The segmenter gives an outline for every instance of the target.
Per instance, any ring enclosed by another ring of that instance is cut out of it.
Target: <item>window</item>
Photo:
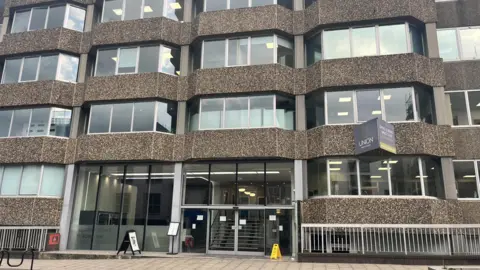
[[[385,25],[379,25],[363,27],[353,27],[345,29],[340,29],[324,30],[320,33],[305,40],[306,58],[307,65],[311,65],[323,59],[333,59],[368,56],[381,55],[399,54],[412,52],[424,55],[424,30],[412,24],[406,23],[405,24]]]
[[[317,2],[317,0],[304,0],[304,7],[306,8],[313,4]]]
[[[158,102],[137,102],[135,103],[124,103],[112,104],[92,105],[90,111],[89,134],[108,133],[135,132],[150,132],[155,131],[169,133],[175,133],[176,128],[177,112],[176,104],[172,103]]]
[[[295,126],[294,118],[295,112],[295,104],[294,99],[282,96],[274,95],[267,96],[242,97],[224,98],[218,98],[202,99],[194,101],[189,104],[189,131],[202,130],[220,129],[251,128],[278,127],[285,129],[293,130]]]
[[[38,108],[34,109],[0,110],[0,137],[22,137],[45,136],[51,136],[68,137],[70,132],[71,110],[56,108]]]
[[[2,83],[5,84],[21,82],[41,81],[48,80],[56,80],[68,82],[77,82],[79,59],[80,58],[60,53],[62,54],[50,55],[31,56],[20,58],[5,59],[4,73],[2,79]]]
[[[180,69],[180,50],[160,45],[148,46],[132,47],[109,49],[99,49],[97,53],[95,76],[110,76],[124,74],[132,74],[152,72],[160,72],[175,75],[179,75]]]
[[[353,124],[365,122],[371,119],[379,118],[388,122],[400,122],[421,121],[434,124],[435,120],[433,109],[433,97],[430,89],[407,87],[401,88],[371,89],[358,90],[319,92],[308,95],[306,100],[307,114],[307,127],[312,128],[325,124],[329,125],[340,124]],[[420,107],[418,101],[422,102]]]
[[[450,98],[450,102],[452,113],[454,126],[475,126],[480,125],[480,90],[466,90],[462,91],[453,91],[447,92]]]
[[[104,0],[102,16],[102,22],[129,20],[148,18],[161,17],[163,16],[176,21],[183,21],[184,4],[184,0],[146,0],[142,1],[134,0]]]
[[[63,193],[63,186],[65,174],[64,170],[64,166],[48,165],[26,165],[22,166],[18,165],[7,165],[3,166],[0,166],[0,196],[37,196],[62,197]]]
[[[86,13],[85,9],[74,6],[70,4],[65,5],[55,6],[45,6],[35,7],[25,10],[20,10],[15,12],[12,26],[11,33],[16,33],[44,29],[49,29],[63,27],[77,31],[83,32]]]
[[[194,67],[209,68],[213,68],[252,65],[259,65],[277,63],[287,66],[294,67],[293,43],[289,40],[275,35],[274,36],[256,37],[235,38],[223,40],[217,40],[203,41],[202,46],[202,50],[201,65],[195,64]]]
[[[194,0],[195,15],[197,15],[201,12],[215,11],[222,10],[243,8],[252,7],[264,6],[269,5],[280,5],[292,10],[292,0]]]
[[[457,194],[458,198],[473,199],[478,199],[480,191],[480,183],[478,170],[480,163],[480,161],[475,161],[453,161],[455,179],[457,188]]]
[[[443,187],[439,162],[435,159],[428,158],[406,157],[399,156],[387,159],[379,157],[362,157],[358,159],[320,159],[307,161],[308,189],[310,197],[319,196],[436,196],[443,196],[442,188]]]
[[[446,61],[457,60],[471,60],[480,58],[480,27],[461,27],[463,28],[445,29],[441,29],[437,30],[438,43],[439,43],[440,56]]]

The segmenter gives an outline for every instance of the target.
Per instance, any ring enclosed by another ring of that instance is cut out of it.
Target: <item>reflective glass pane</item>
[[[59,166],[45,165],[43,171],[42,186],[41,184],[40,196],[50,196],[61,197],[63,192],[64,181],[65,175],[64,166]]]
[[[443,182],[442,172],[440,164],[440,160],[435,158],[421,158],[422,162],[423,173],[423,177],[425,190],[425,196],[440,197],[444,197]]]
[[[248,49],[248,40],[247,38],[244,38],[240,39],[229,39],[228,42],[228,65],[230,66],[241,65],[247,65]]]
[[[72,111],[67,109],[56,108],[52,108],[52,112],[51,119],[49,135],[54,136],[68,137],[70,134],[70,130]]]
[[[274,96],[261,96],[259,97],[250,97],[250,128],[263,127],[274,127]]]
[[[32,112],[30,127],[29,132],[29,136],[41,136],[48,135],[49,129],[48,124],[50,116],[50,113],[51,109],[49,108],[42,108],[38,109],[33,109]]]
[[[159,62],[159,58],[160,48],[159,46],[148,46],[146,47],[140,47],[139,62],[139,64],[138,73],[157,72],[158,72],[159,68],[158,66]]]
[[[425,55],[424,48],[423,31],[412,25],[409,25],[411,39],[413,52],[418,54]]]
[[[293,162],[276,162],[272,163],[268,162],[266,164],[266,181],[267,185],[266,189],[267,195],[267,205],[290,205],[292,200],[292,183],[294,175],[294,166]]]
[[[284,7],[289,9],[293,9],[293,5],[292,0],[277,0],[277,5],[279,5],[284,6]]]
[[[307,66],[309,66],[321,60],[322,58],[321,36],[320,34],[319,34],[314,37],[307,40],[306,41],[306,56]]]
[[[324,42],[324,59],[329,59],[346,58],[351,57],[350,46],[349,29],[339,30],[325,31],[323,40]]]
[[[480,91],[470,91],[472,92],[467,92],[469,101],[470,112],[471,116],[471,124],[474,125],[480,125]]]
[[[162,68],[161,72],[162,72],[173,75],[180,75],[180,50],[168,47],[162,46],[162,53],[161,62]]]
[[[90,121],[89,133],[105,133],[109,132],[110,119],[111,115],[112,105],[92,105],[91,109],[91,113],[89,121]]]
[[[229,0],[203,0],[207,2],[205,2],[205,11],[212,11],[223,10],[227,9],[227,1]]]
[[[462,51],[462,58],[465,59],[478,59],[480,56],[480,29],[462,29],[458,31],[460,36],[461,41]]]
[[[97,54],[96,72],[95,76],[111,76],[116,74],[116,64],[118,60],[117,55],[117,49],[112,49],[110,50],[99,50]]]
[[[164,0],[167,2],[166,5],[166,13],[165,15],[166,17],[176,21],[183,21],[184,4],[184,0]]]
[[[210,177],[211,181],[211,189],[210,193],[212,198],[212,204],[216,205],[223,204],[227,204],[232,205],[236,203],[237,192],[236,187],[236,164],[212,164]]]
[[[19,78],[20,70],[22,62],[22,59],[7,59],[9,60],[5,60],[5,63],[3,75],[3,83],[5,84],[18,82]]]
[[[66,7],[65,5],[61,6],[58,6],[50,7],[47,24],[47,29],[62,27],[64,26],[64,22]]]
[[[438,30],[437,33],[440,55],[444,60],[454,60],[459,59],[458,51],[457,38],[456,31],[457,30],[454,29],[450,30]]]
[[[278,49],[276,48],[273,40],[273,36],[266,37],[255,37],[251,38],[251,64],[256,65],[269,64],[274,63],[274,50]]]
[[[252,7],[260,6],[271,5],[275,4],[274,1],[275,0],[252,0]]]
[[[8,137],[9,133],[10,126],[12,115],[12,111],[8,110],[3,110],[1,111],[0,112],[0,137]]]
[[[356,160],[328,160],[328,167],[330,175],[331,189],[331,195],[358,195],[358,177],[356,164]]]
[[[290,130],[293,130],[295,127],[295,102],[293,98],[288,98],[283,96],[277,95],[276,98],[276,126],[282,128]]]
[[[342,91],[340,92],[326,92],[327,104],[328,111],[327,114],[328,120],[328,124],[343,124],[354,123],[353,104],[353,91]]]
[[[421,184],[419,170],[418,158],[412,157],[401,157],[397,158],[393,158],[389,160],[390,170],[391,174],[392,190],[392,195],[410,195],[421,196],[422,194]],[[383,164],[386,165],[378,170],[388,170],[387,164]]]
[[[47,13],[48,7],[35,7],[37,8],[33,8],[32,11],[31,20],[29,30],[31,30],[44,29],[45,27]]]
[[[123,11],[123,0],[105,0],[104,2],[103,11],[103,15],[102,22],[117,21],[121,20],[122,19]]]
[[[317,0],[304,0],[304,4],[305,8],[309,7],[311,4],[312,6],[312,4],[317,2]]]
[[[407,39],[405,25],[401,24],[399,25],[395,25],[381,26],[379,27],[380,41],[380,54],[383,55],[396,54],[407,53]]]
[[[453,125],[457,126],[458,125],[469,125],[468,115],[465,97],[465,92],[456,92],[454,93],[450,93],[448,94],[450,98],[450,103],[453,119]]]
[[[316,159],[307,161],[307,167],[308,189],[308,197],[321,196],[328,196],[328,184],[327,165],[327,161],[323,159]]]
[[[249,123],[248,116],[248,98],[228,98],[225,102],[225,128],[244,128],[248,127]]]
[[[436,117],[435,113],[433,93],[433,89],[429,88],[421,87],[417,87],[413,90],[415,90],[416,102],[416,106],[418,114],[418,120],[424,122],[432,124],[436,124]]]
[[[361,195],[371,195],[386,196],[390,195],[389,188],[388,170],[378,170],[381,168],[386,167],[387,160],[379,160],[381,161],[366,158],[362,158],[359,162],[360,170]]]
[[[41,58],[37,57],[31,57],[27,58],[24,58],[22,73],[20,81],[24,82],[25,81],[32,81],[36,80],[37,73],[39,60]]]
[[[479,198],[478,190],[477,186],[478,180],[476,176],[475,169],[475,163],[472,161],[467,161],[465,162],[453,162],[454,168],[454,173],[456,182],[457,192],[458,198]]]
[[[146,18],[161,17],[163,14],[163,1],[153,0],[145,0],[145,2],[143,10],[143,17]]]
[[[185,189],[183,201],[185,205],[191,204],[195,205],[207,204],[209,197],[209,164],[186,164],[184,168]]]
[[[199,129],[199,105],[200,101],[197,99],[187,103],[188,109],[188,122],[189,130],[191,131],[195,131]]]
[[[73,6],[69,5],[69,12],[67,20],[65,27],[74,30],[83,32],[86,13],[87,12],[83,9]]]
[[[9,166],[4,167],[3,176],[1,186],[0,195],[18,195],[19,191],[21,177],[22,171],[22,166],[13,166],[9,165]]]
[[[41,166],[39,165],[28,165],[23,167],[22,179],[21,182],[20,191],[19,195],[37,195],[38,191],[38,186],[40,181],[41,171]]]
[[[414,121],[414,110],[413,103],[412,88],[392,88],[390,89],[383,89],[383,97],[386,117],[386,121],[390,122],[397,121]]]
[[[114,104],[113,107],[112,117],[111,124],[111,128],[110,132],[130,132],[131,128],[132,121],[132,117],[133,103],[126,103],[122,104]]]
[[[202,99],[201,102],[201,110],[200,129],[217,129],[223,127],[223,119],[224,99]]]
[[[361,122],[367,121],[374,118],[378,118],[382,119],[382,115],[380,95],[380,90],[370,90],[368,91],[357,91],[356,94],[357,101],[358,121]]]
[[[325,100],[324,96],[324,92],[317,92],[313,93],[306,97],[307,124],[307,130],[318,126],[325,125],[325,106],[324,102]]]
[[[238,166],[238,205],[265,205],[265,170],[264,163],[239,163]]]
[[[154,127],[153,128],[154,123],[155,113],[155,102],[139,102],[141,103],[134,103],[134,108],[133,131],[153,131]]]
[[[59,55],[47,55],[46,56],[42,56],[40,60],[40,68],[38,78],[38,80],[55,80],[56,78],[57,67]]]
[[[249,6],[249,0],[233,0],[235,1],[230,1],[230,9],[241,8],[245,8]],[[253,5],[253,2],[252,3]]]
[[[375,27],[368,27],[364,28],[356,28],[352,29],[352,37],[353,55],[354,57],[363,56],[369,56],[377,54],[376,35],[376,31]]]
[[[277,38],[278,45],[277,48],[277,63],[287,66],[292,67],[294,67],[294,57],[293,44],[291,41],[278,37]]]
[[[78,81],[77,80],[78,67],[79,63],[79,58],[63,54],[59,54],[59,64],[60,68],[59,69],[58,77],[57,79],[65,81],[74,82]]]
[[[119,55],[118,74],[131,73],[135,73],[136,71],[137,59],[137,54],[138,48],[121,48],[120,51]]]
[[[175,133],[176,129],[177,113],[177,108],[176,104],[172,103],[157,102],[157,117],[156,128],[155,130],[160,132]]]
[[[215,41],[205,41],[203,44],[203,68],[211,68],[224,67],[225,65],[225,40],[219,40]],[[212,0],[208,0],[209,3]]]
[[[28,30],[28,25],[30,17],[31,10],[26,10],[28,11],[19,11],[15,12],[11,33],[15,33],[24,32]]]
[[[29,126],[29,122],[31,114],[31,110],[29,109],[24,109],[22,110],[15,110],[14,113],[10,136],[11,137],[28,136]]]
[[[128,20],[139,19],[141,18],[142,10],[142,1],[134,0],[124,0],[125,2],[125,13],[124,20]]]

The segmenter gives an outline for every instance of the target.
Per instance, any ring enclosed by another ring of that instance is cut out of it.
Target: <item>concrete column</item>
[[[3,19],[2,28],[0,30],[0,42],[4,41],[3,40],[3,37],[7,32],[9,20],[9,17],[4,17]]]
[[[92,4],[87,6],[86,15],[85,19],[84,32],[88,32],[92,31],[93,26],[94,22],[95,9],[95,5]]]
[[[186,103],[185,101],[181,101],[177,103],[177,119],[176,134],[178,134],[182,135],[186,133],[187,109]]]
[[[446,109],[445,110],[445,124],[449,125],[453,125],[453,117],[451,109],[451,104],[450,95],[446,95],[445,93],[445,103],[444,105]]]
[[[455,180],[453,165],[453,161],[452,158],[441,158],[441,164],[444,183],[445,200],[446,199],[457,199],[457,190]]]
[[[295,57],[295,68],[304,68],[305,66],[305,50],[304,39],[303,35],[299,35],[294,37]]]
[[[303,10],[304,8],[304,0],[293,0],[293,7],[295,11]]]
[[[78,77],[77,82],[80,83],[85,83],[88,71],[88,54],[81,54],[80,57],[79,62],[78,73]]]
[[[426,41],[427,43],[428,57],[433,58],[438,58],[439,56],[439,51],[437,35],[436,23],[428,23],[425,25],[426,31]]]
[[[181,47],[180,72],[180,76],[186,76],[189,74],[190,70],[190,47],[187,45]]]
[[[82,120],[83,118],[81,107],[74,107],[72,112],[71,125],[70,134],[70,138],[76,138],[78,137],[81,130],[81,126],[83,122]]]
[[[177,222],[182,223],[181,207],[182,201],[181,202],[182,196],[182,179],[183,163],[176,163],[174,169],[174,181],[173,185],[172,204],[171,218],[171,222]],[[178,235],[174,237],[173,241],[173,252],[176,253],[180,251],[180,231],[181,227],[180,227]],[[169,249],[172,244],[170,242]]]
[[[307,174],[307,161],[305,160],[295,160],[294,163],[294,188],[295,192],[294,197],[295,201],[303,200],[307,198],[308,192],[307,177],[306,172]]]
[[[184,0],[183,12],[183,22],[191,22],[192,20],[193,1],[191,0]]]
[[[305,131],[306,129],[306,110],[305,99],[305,95],[296,95],[295,98],[296,107],[295,110],[295,122],[296,130],[299,131]]]
[[[75,190],[75,182],[76,176],[75,167],[74,163],[66,166],[65,180],[62,210],[61,214],[60,227],[61,240],[60,241],[60,250],[66,250],[67,246],[70,228],[72,211],[73,211]]]
[[[446,101],[444,87],[433,87],[433,93],[435,106],[435,110],[437,123],[439,125],[444,125],[448,124],[447,110],[448,111],[452,110],[450,109],[451,108],[446,106]]]

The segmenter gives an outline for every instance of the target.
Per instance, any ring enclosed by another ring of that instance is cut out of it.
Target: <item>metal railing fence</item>
[[[55,233],[59,232],[59,227],[4,227],[0,226],[0,250],[26,250],[31,247],[36,250],[40,251],[44,251],[46,246],[48,233]]]

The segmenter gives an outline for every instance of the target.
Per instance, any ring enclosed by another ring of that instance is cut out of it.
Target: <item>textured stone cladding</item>
[[[473,127],[471,128],[453,128],[453,135],[456,155],[455,156],[456,159],[480,159],[480,128]]]
[[[10,198],[2,197],[0,200],[0,226],[59,226],[60,224],[61,212],[63,203],[63,199],[49,198]]]
[[[476,89],[480,89],[480,76],[477,74],[480,74],[480,61],[460,61],[456,62],[445,62],[444,64],[446,83],[445,90],[457,90]]]
[[[301,207],[302,223],[345,224],[476,224],[480,223],[480,216],[477,209],[480,207],[480,202],[473,202],[469,203],[456,200],[452,200],[403,198],[326,198],[324,199],[307,199],[301,203]]]
[[[480,25],[480,1],[476,0],[463,0],[459,1],[453,1],[437,2],[436,5],[437,15],[438,19],[437,24],[437,28],[447,28],[469,26],[476,26]]]
[[[420,122],[415,122],[411,123],[394,123],[396,137],[397,153],[403,155],[422,155],[445,156],[455,156],[455,149],[453,141],[452,127],[443,125],[433,125]],[[323,156],[355,156],[354,134],[353,133],[354,125],[339,125],[337,126],[324,126],[311,129],[307,131],[307,140],[308,152],[307,157],[310,159]]]
[[[0,164],[21,163],[45,163],[66,164],[70,164],[74,162],[74,150],[76,141],[67,138],[43,137],[27,137],[23,138],[0,138]]]

